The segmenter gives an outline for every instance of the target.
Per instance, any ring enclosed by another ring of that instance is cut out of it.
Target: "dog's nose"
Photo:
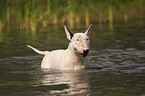
[[[84,55],[85,54],[88,54],[89,53],[89,49],[85,49],[87,50],[83,50]]]

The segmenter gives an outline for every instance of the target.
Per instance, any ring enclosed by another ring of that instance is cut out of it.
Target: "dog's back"
[[[41,64],[41,68],[48,68],[59,69],[59,65],[61,60],[61,58],[63,55],[65,51],[66,50],[57,50],[50,52],[50,53],[45,55],[43,59]]]

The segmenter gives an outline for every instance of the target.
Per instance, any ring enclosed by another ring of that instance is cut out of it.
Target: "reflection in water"
[[[66,94],[69,95],[81,94],[82,96],[82,94],[89,95],[89,90],[90,92],[89,88],[90,88],[87,72],[87,71],[84,70],[80,71],[75,71],[77,72],[72,71],[56,72],[56,69],[55,72],[56,73],[50,74],[48,76],[48,71],[50,70],[42,70],[46,72],[47,72],[47,74],[42,76],[44,77],[40,80],[41,82],[40,86],[42,85],[46,85],[52,87],[51,91],[49,92],[52,94],[61,94],[59,93],[66,95]],[[54,87],[51,86],[56,86]]]

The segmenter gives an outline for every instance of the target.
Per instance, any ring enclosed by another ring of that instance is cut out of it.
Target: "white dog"
[[[50,51],[40,51],[33,47],[28,45],[27,46],[32,49],[36,52],[40,54],[41,54],[45,55],[43,59],[41,64],[41,68],[49,68],[63,70],[75,70],[84,69],[89,67],[87,56],[89,52],[89,38],[91,30],[91,25],[93,24],[91,24],[88,29],[87,29],[85,33],[78,33],[74,34],[69,31],[66,27],[67,26],[64,26],[67,37],[70,41],[68,48],[69,49],[63,50],[57,50],[49,52]]]

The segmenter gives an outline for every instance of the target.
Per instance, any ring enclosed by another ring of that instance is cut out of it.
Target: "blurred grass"
[[[38,29],[47,28],[52,26],[56,26],[56,27],[65,25],[69,25],[71,27],[87,26],[91,23],[99,24],[100,28],[104,24],[108,24],[112,30],[113,24],[117,22],[125,23],[125,24],[130,20],[134,20],[143,19],[145,14],[145,0],[0,0],[0,31],[4,30],[4,28],[19,27],[17,28],[29,30],[35,32],[37,28]]]
[[[7,16],[6,12],[7,13],[8,4],[8,0],[0,0],[0,33],[4,25],[5,19],[6,21],[6,14]]]

